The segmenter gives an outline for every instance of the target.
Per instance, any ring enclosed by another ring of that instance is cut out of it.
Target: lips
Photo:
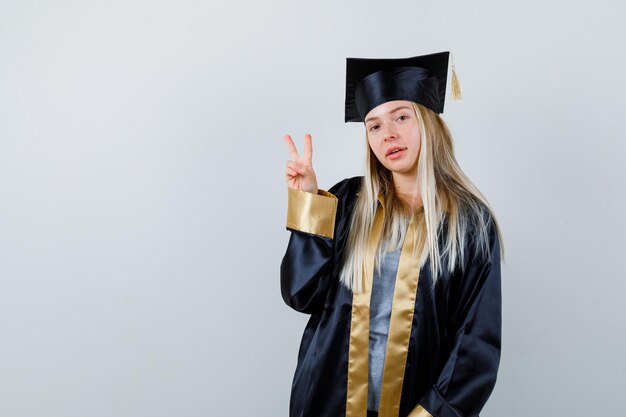
[[[386,153],[386,156],[388,156],[394,152],[396,150],[404,150],[407,148],[405,147],[395,146],[393,147],[388,149]]]

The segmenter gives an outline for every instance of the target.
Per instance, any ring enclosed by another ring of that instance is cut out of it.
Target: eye
[[[398,117],[398,121],[399,120],[403,121],[409,118],[407,115],[402,115]]]
[[[374,131],[378,129],[379,125],[374,125],[376,124],[372,125],[371,125],[369,130],[372,131]]]

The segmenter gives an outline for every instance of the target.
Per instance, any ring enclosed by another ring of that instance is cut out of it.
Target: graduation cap
[[[449,51],[407,58],[387,59],[347,58],[346,85],[345,122],[362,122],[369,111],[381,104],[394,100],[407,100],[421,104],[437,113],[443,113],[447,80]],[[452,65],[452,78],[453,98],[460,99],[460,89],[453,63]]]

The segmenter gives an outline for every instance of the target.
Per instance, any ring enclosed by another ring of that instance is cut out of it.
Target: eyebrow
[[[407,106],[400,106],[398,107],[388,113],[394,113],[399,110],[404,109],[411,109]],[[377,120],[380,118],[376,117],[372,117],[365,120],[364,123],[366,123],[370,121]]]

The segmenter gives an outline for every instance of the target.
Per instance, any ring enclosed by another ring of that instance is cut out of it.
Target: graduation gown
[[[499,245],[492,221],[490,235],[490,258],[480,259],[465,256],[465,270],[457,269],[452,273],[444,272],[433,289],[429,261],[420,269],[419,262],[410,256],[413,242],[408,231],[401,251],[391,314],[379,409],[379,417],[464,417],[477,416],[494,388],[500,357],[501,327],[501,294]],[[280,266],[281,295],[285,303],[296,311],[310,315],[301,340],[291,391],[289,417],[366,417],[368,385],[369,304],[371,289],[366,286],[364,293],[353,293],[338,281],[339,262],[345,246],[352,213],[363,176],[343,179],[328,190],[320,190],[315,194],[288,188],[287,228],[291,233],[287,248]],[[372,257],[381,234],[384,199],[381,193],[367,252]],[[365,271],[372,282],[373,263]]]

